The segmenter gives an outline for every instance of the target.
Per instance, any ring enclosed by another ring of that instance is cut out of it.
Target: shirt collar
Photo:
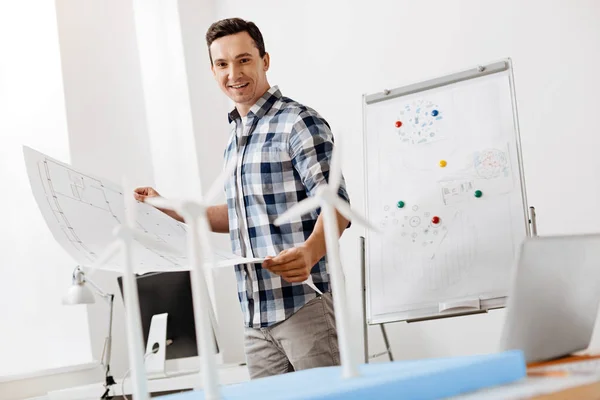
[[[274,103],[282,97],[281,91],[279,89],[277,85],[276,85],[269,88],[256,102],[249,110],[248,117],[253,115],[259,118],[263,117],[272,107]],[[229,123],[238,119],[240,115],[236,107],[228,115]]]

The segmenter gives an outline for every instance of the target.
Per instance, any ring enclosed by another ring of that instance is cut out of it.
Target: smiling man
[[[245,350],[250,376],[256,378],[315,367],[339,365],[339,353],[332,297],[325,256],[326,252],[323,222],[317,211],[278,227],[274,225],[275,219],[295,204],[314,194],[319,185],[328,180],[334,138],[327,122],[314,110],[282,95],[276,86],[270,86],[266,75],[270,65],[270,56],[266,52],[262,35],[256,24],[236,18],[220,20],[209,27],[206,36],[213,74],[222,91],[235,103],[235,108],[229,113],[230,135],[225,154],[226,162],[235,156],[237,169],[226,185],[227,204],[209,207],[208,215],[212,230],[216,232],[229,233],[233,251],[240,256],[266,258],[263,264],[236,265],[236,273],[239,298],[245,321]],[[151,188],[138,188],[135,195],[139,200],[160,195]],[[349,225],[349,221],[337,214],[340,235]],[[322,296],[303,283],[310,275]],[[349,202],[343,178],[338,195]],[[181,221],[180,215],[165,211]]]

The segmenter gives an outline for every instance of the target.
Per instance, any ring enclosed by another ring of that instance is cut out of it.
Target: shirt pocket
[[[292,161],[287,149],[282,149],[278,146],[266,146],[261,149],[260,154],[261,163],[260,164],[260,180],[264,193],[283,193],[290,190],[289,184],[293,182],[294,177]]]
[[[294,177],[293,166],[287,149],[283,149],[281,145],[267,145],[255,150],[250,158],[251,162],[246,162],[244,172],[244,181],[245,185],[252,193],[261,194],[283,193],[291,188],[288,186],[293,183]]]

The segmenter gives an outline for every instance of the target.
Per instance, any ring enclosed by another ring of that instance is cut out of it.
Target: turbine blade
[[[226,182],[233,174],[237,165],[237,159],[235,154],[233,154],[230,159],[227,163],[225,167],[218,176],[209,189],[205,198],[206,204],[210,204],[217,200],[219,193],[221,193]]]
[[[309,213],[319,207],[319,197],[311,197],[306,199],[295,205],[289,209],[275,220],[274,224],[278,226],[282,224],[291,220],[296,219],[304,215]]]
[[[155,207],[161,208],[165,209],[176,210],[180,207],[180,203],[179,201],[169,200],[165,198],[161,197],[151,197],[153,198],[148,198],[144,200],[144,203],[146,203]]]
[[[158,251],[164,253],[175,255],[182,255],[182,252],[178,250],[174,247],[165,242],[159,241],[154,237],[138,230],[132,230],[132,235],[136,241],[145,246]]]
[[[336,198],[333,205],[341,215],[342,215],[347,219],[353,222],[355,222],[371,230],[376,232],[380,232],[378,228],[377,228],[372,224],[364,217],[359,214],[353,210],[351,208],[346,202],[339,198]]]
[[[121,249],[121,242],[115,241],[110,244],[104,251],[94,262],[90,267],[91,271],[92,270],[100,268],[116,255]]]
[[[128,227],[133,228],[136,226],[137,214],[137,202],[133,195],[133,190],[130,186],[126,176],[123,176],[122,181],[123,191],[124,195],[125,213],[125,222]]]

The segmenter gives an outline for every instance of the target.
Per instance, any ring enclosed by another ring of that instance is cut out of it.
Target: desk
[[[500,400],[521,399],[544,400],[600,400],[600,375],[596,376],[544,377],[529,377],[522,381],[507,385],[484,389],[464,395],[452,397],[451,400]],[[148,391],[157,395],[167,392],[191,389],[201,385],[201,379],[197,373],[193,374],[148,381]],[[97,400],[104,390],[102,383],[89,385],[49,392],[45,400]],[[246,366],[224,366],[219,369],[220,382],[224,385],[240,383],[250,379]],[[113,392],[116,397],[121,395],[121,381],[118,381],[118,385],[113,386]],[[125,394],[131,394],[130,378],[125,385]]]
[[[492,388],[488,388],[460,396],[453,397],[454,400],[488,400],[531,399],[542,400],[577,399],[585,400],[589,399],[600,400],[600,354],[581,354],[550,361],[528,364],[528,377],[524,380],[507,385]],[[559,368],[559,371],[545,372],[539,368]],[[566,371],[572,372],[562,375]]]
[[[150,393],[157,395],[164,394],[174,391],[182,391],[201,387],[201,376],[197,373],[159,379],[153,379],[148,381],[148,389]],[[47,400],[98,400],[104,391],[103,383],[99,383],[49,392],[47,396]],[[219,367],[219,380],[222,385],[226,385],[240,383],[249,380],[249,374],[246,366],[232,365],[224,365]],[[116,385],[113,385],[111,393],[115,396],[122,396],[121,386],[122,381],[118,380]],[[130,395],[132,389],[130,376],[125,382],[124,391],[125,395]]]
[[[554,377],[529,377],[522,381],[510,384],[492,388],[488,388],[467,394],[450,398],[452,400],[509,400],[516,399],[549,400],[564,400],[568,399],[585,400],[600,400],[600,376],[595,377],[566,377],[562,378]]]

